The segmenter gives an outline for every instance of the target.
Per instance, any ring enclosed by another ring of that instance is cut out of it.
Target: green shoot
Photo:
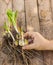
[[[17,27],[16,19],[17,17],[17,11],[15,12],[11,11],[13,10],[8,10],[7,13],[8,19],[10,23],[11,24],[12,24],[14,28],[17,33],[16,35],[15,33],[16,37],[15,39],[13,35],[11,32],[9,27],[5,21],[4,25],[4,29],[8,32],[6,33],[9,33],[13,40],[13,46],[15,44],[17,47],[19,43],[20,46],[23,46],[27,44],[28,44],[28,40],[24,39],[24,34],[22,26],[21,29],[19,26],[17,30]],[[22,54],[24,61],[26,64],[27,65],[28,65],[27,60],[24,53],[23,48],[22,50]]]
[[[24,33],[22,27],[21,29],[21,33],[20,31],[21,39],[19,41],[19,45],[22,46],[27,45],[28,44],[28,40],[24,39]]]
[[[10,34],[13,40],[14,42],[15,40],[15,39],[11,32],[9,26],[8,28],[6,21],[4,24],[4,28],[6,31],[6,32]]]
[[[17,46],[18,45],[18,41],[16,41],[10,30],[10,29],[7,24],[6,21],[4,24],[4,28],[7,32],[8,33],[10,34],[12,38],[15,45]]]
[[[19,43],[20,46],[24,46],[24,45],[28,44],[28,40],[24,39],[24,34],[22,26],[17,28],[16,17],[17,19],[17,12],[18,11],[14,12],[11,10],[7,10],[7,13],[8,19],[10,23],[11,24],[12,24],[14,28],[17,33],[17,37],[19,38],[20,37],[22,38],[18,40],[15,39],[11,32],[9,27],[6,23],[5,21],[4,26],[4,28],[7,32],[8,33],[10,34],[12,38],[15,45],[17,46]],[[18,43],[18,41],[19,41],[19,42]]]
[[[19,34],[19,32],[17,28],[16,19],[17,15],[17,11],[15,12],[11,11],[13,10],[9,10],[8,9],[7,14],[9,21],[14,27],[17,33]]]

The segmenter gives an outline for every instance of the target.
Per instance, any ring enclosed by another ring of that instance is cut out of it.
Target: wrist
[[[44,42],[41,44],[42,46],[41,50],[48,50],[50,45],[49,45],[50,44],[50,41],[46,39],[44,40]],[[49,45],[49,46],[48,46]]]
[[[47,40],[45,44],[47,44],[45,46],[45,50],[53,50],[53,41]]]

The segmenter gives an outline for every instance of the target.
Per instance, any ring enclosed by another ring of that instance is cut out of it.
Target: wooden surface
[[[0,0],[0,40],[2,37],[3,25],[6,20],[7,23],[7,18],[6,13],[7,9],[12,9],[12,0],[7,0],[9,1],[5,0]]]
[[[52,6],[51,2],[52,3],[51,1],[53,0],[41,0],[43,1],[39,0],[38,1],[39,7],[39,11],[40,23],[40,29],[43,36],[48,39],[53,39],[53,25],[52,12],[53,8],[51,8]],[[52,65],[53,57],[52,59],[53,53],[52,55],[53,52],[49,51],[45,51],[43,52],[44,60],[45,64],[48,65]],[[40,3],[41,3],[41,4],[40,5]]]
[[[33,31],[40,31],[39,22],[38,16],[37,5],[37,0],[25,0],[25,6],[26,12],[26,16],[27,28],[29,30],[31,26],[32,30]]]
[[[1,38],[3,29],[3,24],[6,20],[7,22],[6,10],[10,8],[11,9],[15,11],[16,10],[18,10],[19,14],[18,15],[18,21],[17,19],[18,22],[22,21],[23,28],[26,30],[27,28],[27,31],[33,31],[40,32],[45,38],[49,39],[53,39],[53,0],[0,0],[0,41],[2,37]],[[41,52],[42,51],[37,52],[37,55],[38,53],[41,58],[38,58],[38,56],[34,57],[36,58],[32,60],[32,64],[33,62],[37,65],[53,65],[53,52],[51,51],[43,51]]]

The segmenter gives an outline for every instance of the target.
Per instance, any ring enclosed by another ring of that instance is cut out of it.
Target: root
[[[30,50],[29,52],[28,50],[23,50],[22,47],[20,47],[19,45],[17,47],[13,45],[13,42],[11,36],[10,38],[7,35],[3,38],[5,40],[3,41],[2,48],[6,55],[6,54],[11,57],[10,58],[13,57],[12,61],[13,60],[13,65],[17,65],[17,62],[19,65],[30,65],[31,64],[31,60],[33,60],[33,58],[38,59],[38,61],[43,62],[43,60],[41,60],[42,59],[41,54],[34,50]],[[16,34],[14,34],[16,38]],[[4,44],[4,43],[6,43]],[[37,56],[37,58],[36,57]],[[5,48],[6,47],[6,48]],[[5,49],[5,50],[4,49]],[[8,49],[8,50],[7,50]],[[11,59],[10,59],[11,60]],[[35,60],[34,61],[35,61]]]

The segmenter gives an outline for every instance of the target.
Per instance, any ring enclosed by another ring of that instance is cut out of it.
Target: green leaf
[[[7,31],[11,30],[9,28],[9,26],[8,28],[6,21],[4,24],[4,29]]]
[[[16,22],[17,12],[18,11],[14,12],[11,10],[7,10],[7,15],[10,23],[13,23],[11,24],[16,25]]]
[[[7,15],[10,22],[12,23],[12,11],[11,10],[7,10]]]

